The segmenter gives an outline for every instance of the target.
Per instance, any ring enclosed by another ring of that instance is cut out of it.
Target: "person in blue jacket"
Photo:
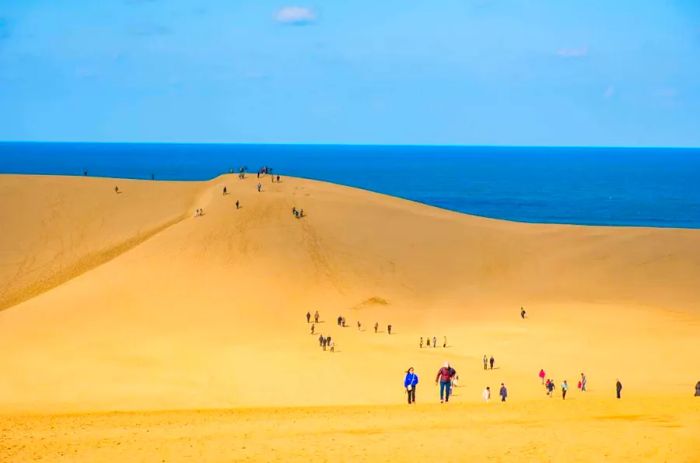
[[[414,368],[410,367],[407,371],[404,381],[404,386],[406,390],[408,398],[408,404],[415,403],[415,395],[416,387],[419,381],[418,376],[414,372]]]

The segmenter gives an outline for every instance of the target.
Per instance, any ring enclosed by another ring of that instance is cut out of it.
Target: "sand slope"
[[[615,377],[623,379],[625,396],[640,415],[665,403],[670,416],[698,409],[690,394],[699,379],[700,337],[700,232],[695,230],[529,225],[466,216],[394,198],[330,184],[290,178],[276,185],[263,177],[264,192],[256,192],[257,179],[225,176],[203,183],[118,182],[124,193],[115,196],[111,179],[0,176],[2,204],[15,210],[0,246],[3,304],[35,296],[0,312],[0,383],[0,413],[34,413],[375,404],[386,414],[398,409],[383,406],[404,401],[401,384],[404,369],[412,364],[421,378],[421,402],[437,402],[432,379],[443,360],[450,360],[461,376],[455,403],[477,406],[483,386],[508,383],[516,415],[501,417],[500,425],[536,410],[545,398],[536,375],[542,367],[558,382],[568,378],[573,390],[581,370],[588,374],[590,392],[569,397],[602,416],[613,402]],[[335,339],[338,353],[322,352],[303,315],[318,308],[323,318],[317,329]],[[448,348],[418,349],[420,335],[448,338]],[[535,419],[545,422],[563,412],[575,423],[576,413],[551,409]],[[480,364],[482,355],[495,355],[497,369],[484,372]],[[691,416],[678,425],[697,432],[698,421]],[[303,207],[308,217],[294,219],[291,207]],[[349,327],[337,327],[335,317],[346,316]],[[358,424],[345,412],[339,412],[350,428]],[[529,319],[520,320],[519,305],[527,306]],[[192,217],[197,207],[205,207],[204,217]],[[698,449],[686,441],[685,456]],[[387,323],[393,324],[394,334],[385,333]],[[378,321],[380,334],[370,327]],[[94,253],[110,256],[95,260]]]
[[[118,179],[113,180],[88,178],[66,180],[60,177],[0,175],[0,208],[3,212],[3,235],[0,241],[0,309],[6,308],[58,285],[120,254],[163,228],[181,219],[201,186],[193,183],[171,182],[148,182]],[[114,192],[115,185],[121,189],[120,195]]]

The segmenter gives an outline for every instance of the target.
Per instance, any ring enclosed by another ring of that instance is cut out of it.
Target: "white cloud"
[[[316,19],[316,14],[312,9],[298,6],[287,6],[282,8],[276,13],[275,17],[277,21],[284,24],[297,25],[304,25],[313,23]]]
[[[605,89],[604,96],[606,98],[612,98],[615,94],[616,90],[614,86],[610,85]]]
[[[576,48],[561,48],[557,51],[557,55],[564,58],[579,58],[587,56],[589,52],[589,50],[587,46]]]

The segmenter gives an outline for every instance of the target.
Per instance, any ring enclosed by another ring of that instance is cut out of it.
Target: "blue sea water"
[[[90,176],[137,178],[150,179],[152,174],[159,180],[203,180],[246,166],[253,172],[263,165],[272,167],[275,173],[328,181],[392,195],[456,211],[488,217],[527,222],[576,224],[700,228],[700,149],[636,148],[569,148],[317,145],[32,143],[0,142],[0,173],[81,175],[86,169]]]

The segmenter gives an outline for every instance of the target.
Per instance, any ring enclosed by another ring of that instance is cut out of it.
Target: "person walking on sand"
[[[490,365],[490,369],[492,370],[493,369],[495,360],[493,356],[491,356],[489,361]]]
[[[326,348],[328,343],[327,338],[323,337],[322,340],[322,347],[323,351],[326,351]]]
[[[357,327],[359,332],[361,329],[361,323],[358,319],[357,323]]]
[[[319,334],[319,346],[322,347],[323,347],[324,341],[325,341],[325,337],[321,334],[320,336]]]
[[[437,340],[435,336],[434,335],[432,339],[433,343],[433,348],[436,348],[437,346]]]
[[[307,311],[306,315],[307,323],[310,323],[311,316],[310,312]]]
[[[226,195],[227,193],[227,188],[225,185],[223,188],[223,195]]]
[[[484,355],[483,358],[483,369],[486,370],[488,369],[488,359],[486,355]]]
[[[314,316],[315,323],[318,323],[319,321],[319,314],[318,310],[316,310]]]
[[[237,210],[239,209],[240,205],[239,199],[238,201],[237,199],[235,205]]]
[[[387,326],[387,331],[390,336],[391,334],[392,325],[390,324],[388,325]]]
[[[406,390],[408,398],[408,404],[414,404],[415,402],[416,387],[419,381],[418,377],[415,373],[413,367],[411,367],[406,371],[406,375],[404,381],[404,386]]]
[[[443,348],[446,348],[447,344],[447,340],[445,335],[444,337]]]
[[[561,386],[562,392],[562,399],[564,399],[565,400],[568,389],[568,385],[567,380],[564,380]]]
[[[491,393],[490,388],[488,385],[483,391],[482,393],[482,397],[485,402],[489,402],[491,397]]]
[[[280,175],[277,175],[276,178],[276,182],[279,183],[280,183]]]
[[[263,184],[259,183],[257,185],[257,191],[260,192],[262,191],[262,185]]]
[[[501,385],[499,393],[502,402],[505,402],[508,395],[508,392],[506,387],[504,383],[501,383]]]
[[[377,322],[375,322],[374,329],[375,335],[378,331],[379,323]]]
[[[549,397],[552,398],[555,387],[555,385],[554,380],[550,379],[548,379],[547,384],[547,389]]]
[[[315,324],[312,324],[311,326],[311,330],[310,330],[312,335],[316,334],[315,333]]]
[[[438,372],[436,376],[435,384],[440,386],[440,397],[441,403],[448,402],[451,391],[451,382],[452,378],[456,372],[450,368],[449,362],[445,362]]]
[[[332,340],[330,341],[329,342],[330,352],[334,352],[334,341]]]
[[[114,190],[117,195],[119,193],[119,189],[118,186],[115,186]]]
[[[538,375],[541,380],[541,383],[544,384],[545,380],[546,373],[545,372],[543,369],[541,369]]]
[[[419,349],[420,347],[422,350],[423,346],[423,337],[420,337],[419,345]]]
[[[581,373],[581,381],[580,379],[581,387],[581,391],[584,392],[587,390],[587,379],[584,373]]]
[[[622,384],[619,379],[617,379],[616,384],[616,395],[617,399],[620,399],[621,397]]]
[[[526,318],[526,313],[525,309],[521,306],[521,318],[524,319]]]

